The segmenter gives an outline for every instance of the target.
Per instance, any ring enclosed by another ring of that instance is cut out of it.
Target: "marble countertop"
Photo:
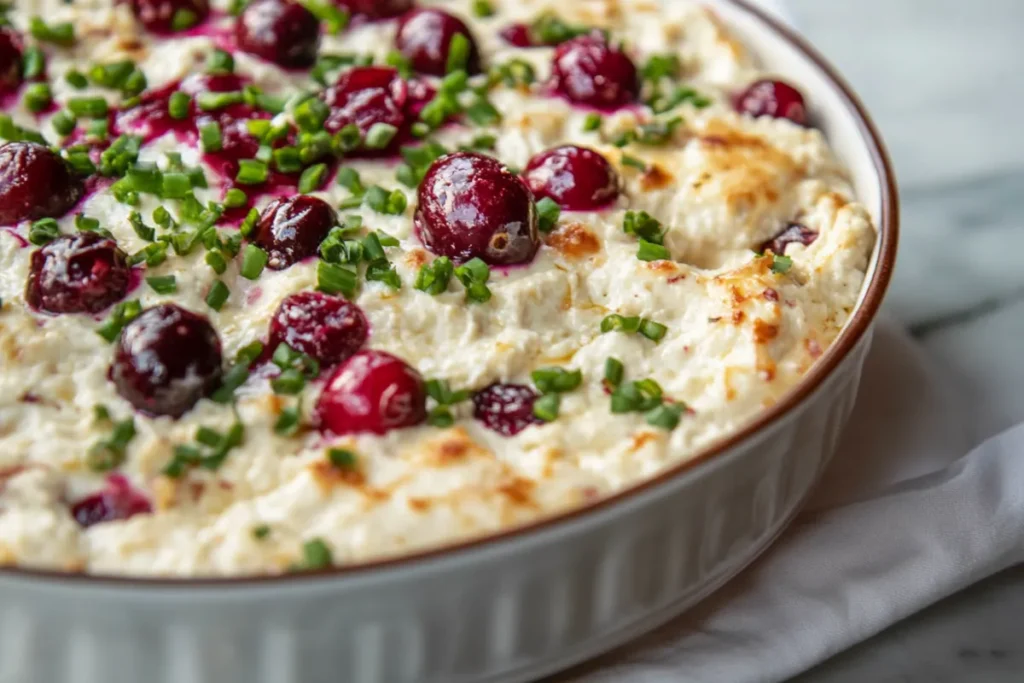
[[[886,305],[959,385],[961,398],[978,413],[976,441],[1024,419],[1024,268],[1020,265],[1024,247],[1024,61],[1024,2],[1017,0],[860,0],[853,2],[786,0],[799,28],[838,66],[862,97],[883,132],[897,167],[903,206],[902,240],[895,280]],[[938,682],[1017,683],[1024,679],[1024,639],[1019,624],[1024,605],[1024,566],[995,577],[941,603],[796,679],[793,683],[934,683]]]

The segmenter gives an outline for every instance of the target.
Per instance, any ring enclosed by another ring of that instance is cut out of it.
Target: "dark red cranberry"
[[[411,10],[401,18],[395,40],[396,47],[411,63],[414,69],[422,73],[438,76],[445,76],[452,40],[457,35],[461,35],[468,41],[469,49],[465,66],[466,71],[472,75],[480,72],[480,57],[476,43],[469,29],[462,20],[442,10],[431,8]]]
[[[289,0],[257,0],[247,6],[235,23],[235,36],[239,48],[283,67],[299,68],[312,66],[316,60],[320,39],[320,27],[318,19],[300,3]]]
[[[351,14],[373,20],[395,18],[413,7],[413,0],[335,0],[339,5],[348,9]]]
[[[80,526],[87,528],[99,523],[128,519],[137,514],[146,514],[152,511],[151,505],[144,495],[133,489],[129,481],[122,475],[113,474],[108,476],[105,487],[97,493],[87,497],[72,505],[71,514]]]
[[[207,0],[131,0],[130,4],[135,15],[144,26],[151,31],[163,33],[186,29],[204,21],[209,16],[209,5]]]
[[[808,246],[814,242],[818,237],[818,233],[798,223],[789,223],[785,229],[770,240],[761,245],[760,251],[764,252],[770,250],[777,255],[783,255],[790,244],[796,243]]]
[[[567,210],[592,210],[602,207],[615,200],[619,192],[618,176],[611,164],[599,153],[588,148],[566,145],[540,153],[531,159],[524,172],[526,183],[537,198],[548,197]]]
[[[345,360],[358,351],[366,342],[369,325],[360,308],[342,298],[315,292],[301,292],[287,297],[278,308],[270,323],[269,348],[273,350],[283,343],[300,352],[315,358],[322,364],[334,364]]]
[[[757,117],[762,116],[770,116],[774,118],[785,118],[801,125],[805,125],[807,118],[804,98],[800,92],[785,82],[774,80],[760,80],[748,87],[736,100],[735,107],[738,112]]]
[[[531,35],[530,27],[526,24],[519,23],[509,25],[500,31],[499,36],[508,43],[516,47],[526,48],[534,46]]]
[[[524,183],[494,158],[471,152],[459,152],[441,157],[432,164],[418,190],[419,203],[415,215],[416,229],[424,245],[434,253],[462,262],[477,256],[489,264],[504,265],[524,263],[532,259],[540,244],[532,195]]]
[[[0,31],[0,94],[15,91],[22,82],[22,57],[20,36],[11,28],[3,27]]]
[[[634,102],[638,97],[640,86],[637,70],[631,59],[622,51],[612,46],[599,34],[577,37],[559,45],[555,52],[553,66],[553,80],[555,88],[573,102],[600,108],[615,108]]]
[[[166,86],[156,89],[147,90],[139,97],[138,104],[130,108],[116,112],[116,128],[123,132],[140,136],[148,142],[172,131],[179,133],[194,131],[194,102],[190,103],[188,115],[182,119],[174,119],[169,115],[169,100],[172,94],[177,92],[179,85],[176,81]]]
[[[357,67],[342,73],[335,85],[326,89],[322,98],[331,110],[324,126],[328,132],[335,133],[350,124],[355,124],[364,136],[375,123],[389,124],[399,129],[404,127],[406,120],[405,106],[408,95],[408,88],[395,69],[384,67]]]
[[[0,147],[0,225],[10,225],[25,220],[33,220],[45,217],[61,217],[76,204],[84,192],[83,184],[60,156],[44,145],[28,142],[11,142]]]
[[[276,199],[262,210],[253,240],[259,246],[266,250],[269,256],[268,267],[275,270],[281,270],[301,260],[316,254],[320,245],[336,222],[335,212],[328,203],[321,199],[306,194]]]
[[[533,406],[538,395],[531,387],[523,385],[495,383],[474,394],[473,398],[475,418],[483,423],[487,428],[506,436],[513,436],[532,424],[541,424],[540,420],[533,415]]]
[[[328,381],[319,399],[316,410],[321,428],[336,435],[368,432],[380,435],[397,428],[413,426],[423,422],[426,416],[426,395],[425,384],[419,372],[398,358],[383,351],[359,351],[338,367]]]
[[[79,232],[57,238],[32,254],[26,289],[26,300],[33,308],[53,313],[97,313],[122,299],[128,290],[130,273],[126,255],[113,240],[92,232]]]
[[[145,310],[124,328],[117,344],[109,374],[119,394],[137,409],[149,415],[179,417],[189,410],[201,399],[219,386],[222,373],[222,354],[220,341],[215,330],[206,318],[171,304],[164,304]]]

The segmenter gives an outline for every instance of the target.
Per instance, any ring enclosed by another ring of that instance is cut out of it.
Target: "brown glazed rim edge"
[[[853,113],[864,142],[868,145],[873,165],[882,182],[878,254],[875,272],[867,287],[862,303],[854,312],[843,331],[824,356],[781,401],[758,415],[741,430],[706,448],[694,457],[635,485],[604,498],[559,514],[492,534],[422,551],[369,562],[304,573],[232,577],[190,578],[155,578],[77,573],[15,567],[0,567],[0,579],[44,580],[48,583],[103,585],[113,588],[220,588],[261,585],[271,587],[316,579],[345,578],[445,558],[486,547],[571,522],[591,513],[609,508],[702,466],[779,420],[813,394],[858,343],[874,321],[891,279],[898,241],[899,213],[897,187],[891,162],[878,130],[859,99],[846,82],[818,51],[795,32],[746,0],[725,0],[757,19],[810,60],[827,78],[842,97],[848,110]]]

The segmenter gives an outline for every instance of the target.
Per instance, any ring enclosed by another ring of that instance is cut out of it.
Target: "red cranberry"
[[[219,386],[222,373],[222,356],[220,340],[215,330],[206,318],[171,304],[164,304],[145,310],[124,328],[118,341],[109,375],[120,395],[137,409],[149,415],[179,417],[189,410],[201,399]]]
[[[788,84],[778,80],[760,80],[748,87],[736,100],[735,107],[738,112],[757,117],[766,115],[775,118],[785,118],[804,126],[807,118],[804,99],[800,92]]]
[[[151,141],[171,131],[186,133],[194,130],[194,122],[193,118],[195,105],[191,101],[188,115],[183,119],[174,119],[169,115],[169,100],[172,94],[177,92],[179,84],[174,82],[167,86],[145,91],[139,98],[138,104],[130,108],[116,112],[116,128],[121,131],[141,136],[146,142]]]
[[[25,220],[33,220],[45,217],[60,217],[75,205],[84,192],[83,183],[71,170],[61,157],[46,146],[29,142],[11,142],[0,147],[0,225],[9,225]]]
[[[341,298],[317,292],[301,292],[287,297],[278,308],[270,323],[269,348],[273,350],[283,343],[300,352],[315,358],[322,364],[333,364],[346,360],[363,346],[368,336],[368,322],[359,307]]]
[[[317,405],[317,414],[322,429],[338,435],[368,432],[380,435],[392,429],[413,426],[422,422],[426,416],[426,393],[424,380],[416,370],[397,357],[381,351],[360,351],[339,366],[328,381]]]
[[[408,88],[395,69],[384,67],[357,67],[344,72],[334,85],[325,90],[323,97],[331,111],[325,123],[325,130],[334,133],[351,124],[355,124],[364,136],[376,122],[388,124],[400,129],[405,125],[406,119],[405,105],[408,97]]]
[[[275,270],[282,270],[301,260],[316,255],[320,245],[336,222],[335,212],[324,200],[308,195],[277,198],[262,211],[253,241],[269,253],[268,267]]]
[[[451,43],[455,35],[461,35],[467,39],[469,47],[465,68],[468,73],[475,74],[480,72],[480,57],[476,43],[466,24],[458,18],[442,10],[431,8],[412,10],[401,18],[395,40],[396,47],[411,63],[413,68],[422,73],[438,76],[445,76]]]
[[[164,33],[189,28],[205,20],[209,14],[209,5],[207,0],[131,0],[131,6],[134,13],[141,23],[151,31]],[[186,24],[179,24],[183,17],[188,17],[190,21]]]
[[[533,413],[533,406],[538,395],[531,387],[523,385],[495,383],[473,395],[474,417],[482,422],[487,428],[506,436],[513,436],[532,424],[542,423]]]
[[[334,0],[340,5],[348,9],[351,14],[373,20],[393,18],[402,14],[412,8],[414,0]]]
[[[783,255],[790,244],[796,243],[808,246],[814,242],[818,237],[818,233],[798,223],[789,223],[785,229],[770,240],[761,245],[760,251],[765,251],[770,250],[777,255]]]
[[[516,47],[524,48],[533,47],[533,43],[529,26],[521,23],[509,25],[500,31],[499,36],[508,43]]]
[[[573,102],[600,108],[615,108],[634,102],[638,97],[640,86],[636,66],[626,54],[610,45],[600,34],[575,38],[559,45],[555,52],[553,66],[553,75],[555,88]]]
[[[22,57],[20,36],[11,28],[0,28],[0,93],[7,93],[16,90],[22,81]]]
[[[548,197],[567,210],[591,210],[599,208],[615,200],[619,192],[618,176],[609,162],[599,153],[590,149],[570,145],[566,145],[543,152],[532,158],[523,174],[527,184],[537,198]]]
[[[151,505],[144,495],[133,489],[128,480],[122,475],[113,474],[107,478],[105,487],[97,493],[87,497],[72,505],[71,514],[80,526],[87,528],[99,523],[128,519],[137,514],[146,514],[152,511]]]
[[[130,271],[125,254],[114,241],[93,232],[81,232],[57,238],[32,254],[25,299],[34,308],[53,313],[97,313],[123,298],[129,286]]]
[[[532,195],[523,182],[494,158],[471,152],[460,152],[441,157],[432,164],[418,190],[419,203],[415,216],[415,224],[421,240],[433,253],[446,256],[460,262],[479,257],[489,264],[504,265],[524,263],[532,259],[540,244]]]
[[[235,24],[235,34],[238,45],[243,50],[284,67],[297,68],[312,66],[316,60],[320,39],[320,28],[318,19],[300,3],[289,0],[258,0],[247,6]]]

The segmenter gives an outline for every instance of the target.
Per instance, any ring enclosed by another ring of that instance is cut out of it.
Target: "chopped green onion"
[[[560,406],[560,395],[556,393],[552,393],[540,397],[536,399],[533,405],[533,415],[544,422],[551,422],[558,418]]]
[[[295,173],[302,170],[302,162],[298,148],[293,146],[286,146],[273,151],[273,160],[275,168],[280,172],[285,173]]]
[[[191,101],[191,97],[187,94],[178,90],[172,94],[168,101],[168,112],[171,118],[178,120],[182,120],[188,118]]]
[[[175,32],[183,31],[193,27],[198,23],[199,17],[196,12],[185,8],[179,8],[174,13],[171,20],[171,30]]]
[[[330,294],[341,294],[350,299],[355,293],[357,286],[357,275],[355,271],[320,260],[317,269],[317,290]]]
[[[647,164],[642,160],[636,157],[624,153],[621,158],[622,165],[633,167],[643,171],[647,171]]]
[[[664,238],[664,233],[661,223],[645,212],[627,211],[624,218],[623,229],[625,233],[634,235],[648,242],[659,245],[663,244]]]
[[[235,68],[234,58],[230,52],[215,48],[210,54],[206,68],[209,73],[218,74],[229,74],[234,72]]]
[[[200,126],[199,131],[201,144],[204,152],[216,152],[222,150],[222,134],[220,126],[217,121],[210,121]]]
[[[385,149],[397,135],[398,130],[395,126],[384,123],[374,123],[368,131],[364,144],[369,149]]]
[[[482,259],[477,257],[454,269],[454,273],[466,289],[466,299],[471,302],[484,303],[490,300],[492,293],[486,285],[490,276],[490,269]]]
[[[227,262],[222,253],[217,250],[211,250],[206,253],[204,260],[216,274],[221,275],[227,270]]]
[[[784,255],[773,255],[773,261],[770,267],[772,272],[778,274],[784,274],[789,271],[792,266],[792,258]]]
[[[301,563],[295,567],[295,571],[307,571],[331,568],[333,562],[332,554],[329,547],[320,539],[312,539],[303,545]]]
[[[668,328],[664,325],[642,317],[638,332],[645,337],[655,342],[659,342],[665,335]]]
[[[319,163],[305,169],[302,173],[299,180],[297,189],[300,193],[305,194],[318,190],[322,187],[327,174],[327,165],[323,163]]]
[[[297,433],[301,424],[301,408],[299,404],[295,406],[283,409],[276,420],[273,428],[275,433],[282,436],[292,436]]]
[[[41,42],[52,43],[61,46],[69,46],[75,42],[74,28],[71,23],[60,23],[47,25],[40,17],[32,17],[30,21],[30,25],[29,29],[32,36]]]
[[[437,295],[446,291],[454,271],[453,265],[448,257],[442,256],[430,263],[422,266],[419,270],[414,284],[414,288],[432,295]]]
[[[542,394],[567,392],[578,388],[582,382],[582,374],[581,370],[568,371],[559,367],[550,367],[536,370],[531,373],[531,378],[537,388]]]
[[[182,173],[162,173],[160,194],[163,198],[176,199],[182,199],[191,194],[193,185],[192,179],[188,174]]]
[[[145,223],[141,215],[138,211],[131,211],[128,217],[129,222],[137,236],[143,240],[152,243],[155,239],[155,229]]]
[[[253,244],[247,244],[243,253],[243,258],[240,270],[241,277],[251,280],[256,280],[260,275],[266,266],[268,259],[268,254],[261,248]]]
[[[61,232],[55,219],[51,218],[42,218],[32,223],[29,229],[28,238],[31,243],[37,246],[42,246],[61,236]]]
[[[115,305],[110,315],[104,323],[95,331],[107,341],[112,343],[116,340],[124,326],[136,318],[142,311],[141,303],[137,300],[130,300]]]
[[[124,462],[127,446],[136,435],[136,431],[133,418],[129,417],[128,419],[115,423],[110,437],[94,444],[88,453],[86,461],[89,468],[96,472],[104,472],[112,470]]]
[[[239,169],[235,180],[241,184],[251,185],[260,184],[266,181],[269,175],[269,170],[266,164],[260,161],[244,159],[238,161]]]
[[[220,280],[216,280],[211,287],[206,297],[205,301],[208,306],[216,311],[220,311],[230,296],[230,291],[226,285]]]
[[[448,74],[460,70],[465,70],[470,56],[471,45],[467,36],[460,32],[453,35],[449,43],[446,64],[446,73]]]
[[[319,0],[301,0],[302,4],[319,20],[325,24],[326,32],[331,35],[336,35],[346,28],[349,22],[350,17],[349,13],[329,0],[325,1]]]
[[[670,252],[664,246],[647,241],[641,238],[639,241],[639,248],[637,254],[638,259],[646,262],[662,260],[671,260]]]
[[[51,91],[49,85],[45,83],[33,83],[26,87],[23,98],[23,102],[28,110],[34,113],[39,113],[49,108],[53,101]]]
[[[261,524],[253,527],[252,532],[253,538],[257,540],[262,540],[266,538],[271,532],[271,528],[265,524]]]
[[[356,124],[348,124],[336,133],[331,143],[338,149],[341,154],[357,150],[362,143],[363,139],[362,133]]]
[[[227,208],[240,208],[245,206],[248,202],[248,197],[245,192],[237,188],[229,188],[224,196],[223,205]]]
[[[645,419],[648,424],[670,431],[674,429],[678,426],[682,415],[686,408],[685,404],[667,402],[651,409],[645,413]]]
[[[618,387],[621,383],[624,377],[624,367],[621,361],[613,357],[610,357],[605,360],[604,378],[606,386],[612,388]]]
[[[293,113],[293,116],[296,124],[301,130],[309,132],[321,131],[330,111],[327,105],[317,97],[311,95],[297,105]]]
[[[207,92],[198,93],[196,100],[197,105],[201,111],[213,111],[225,108],[236,104],[240,104],[244,102],[244,97],[242,91],[222,92]]]
[[[77,122],[74,116],[73,116],[65,110],[60,110],[52,117],[51,122],[56,132],[62,136],[66,136],[73,132]]]
[[[358,464],[358,459],[355,453],[347,449],[335,448],[330,448],[327,452],[327,457],[332,466],[340,470],[353,470],[357,468]]]
[[[239,227],[239,233],[246,238],[251,237],[257,226],[260,216],[260,212],[253,207],[248,213]]]
[[[561,208],[558,203],[548,197],[545,197],[536,202],[536,208],[538,224],[538,228],[541,232],[548,233],[552,231],[560,218]]]
[[[88,85],[88,81],[85,75],[74,69],[70,69],[65,73],[64,78],[68,85],[75,89],[85,89]]]
[[[497,124],[501,121],[501,114],[490,101],[483,97],[482,96],[465,108],[465,116],[477,126],[485,126]]]
[[[102,97],[79,97],[75,98],[70,98],[67,103],[68,109],[76,116],[82,118],[102,118],[107,116],[108,110],[108,105],[106,100]]]
[[[22,59],[22,74],[24,80],[30,81],[40,77],[44,74],[46,66],[46,60],[44,52],[37,46],[28,46],[24,51]]]
[[[625,317],[618,314],[610,314],[603,319],[600,326],[600,331],[603,333],[614,331],[621,331],[629,333],[634,333],[639,330],[641,318],[638,316]]]
[[[152,276],[146,278],[147,284],[156,292],[160,294],[168,294],[175,293],[177,289],[176,279],[175,275],[168,275],[166,276]]]
[[[493,16],[495,12],[494,8],[490,0],[474,0],[472,4],[472,11],[474,16],[478,18],[485,18]]]
[[[600,129],[602,122],[602,116],[595,112],[591,112],[585,118],[583,126],[583,131],[588,132],[595,131]]]
[[[275,393],[285,395],[296,395],[300,393],[305,386],[306,380],[302,373],[298,370],[291,368],[282,371],[277,377],[271,379],[271,387]]]
[[[384,283],[392,289],[397,290],[401,288],[401,281],[399,276],[393,265],[385,261],[376,261],[369,264],[365,272],[365,277],[367,281],[379,281]]]

